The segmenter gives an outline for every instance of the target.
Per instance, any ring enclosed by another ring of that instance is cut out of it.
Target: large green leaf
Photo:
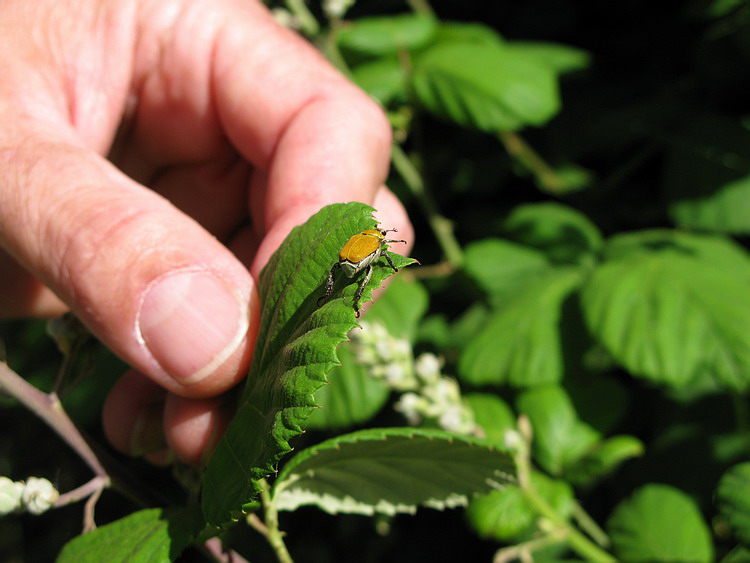
[[[516,130],[528,125],[542,125],[558,112],[560,104],[555,72],[532,55],[514,52],[503,43],[484,41],[441,41],[432,45],[414,59],[413,90],[420,104],[430,112],[461,125],[492,133]]]
[[[367,367],[359,364],[350,349],[350,344],[346,343],[339,348],[337,352],[341,365],[335,368],[328,376],[329,384],[323,386],[315,392],[315,400],[319,406],[310,416],[306,425],[306,429],[340,430],[370,420],[383,406],[392,392],[383,380],[372,377]]]
[[[382,105],[387,106],[396,99],[405,98],[407,81],[405,71],[397,57],[383,58],[365,62],[353,67],[352,74],[356,84]]]
[[[419,48],[427,44],[435,35],[437,28],[437,21],[432,17],[415,14],[400,14],[392,16],[380,16],[360,18],[353,22],[348,23],[340,32],[337,37],[340,47],[364,55],[376,56],[391,55],[403,50],[411,50]]]
[[[575,268],[556,268],[536,280],[532,279],[490,314],[483,329],[465,347],[459,359],[459,374],[462,380],[475,385],[507,383],[514,386],[525,386],[558,381],[562,376],[564,369],[561,344],[560,323],[563,302],[580,283],[580,272]]]
[[[562,387],[555,385],[542,385],[527,390],[518,397],[517,404],[519,412],[526,414],[530,419],[534,433],[534,457],[543,468],[554,475],[561,475],[567,467],[571,466],[577,462],[599,442],[600,434],[579,419],[570,399]]]
[[[508,485],[472,500],[467,510],[467,516],[469,523],[479,536],[505,542],[514,542],[521,541],[531,536],[536,529],[536,524],[539,519],[539,513],[526,497],[524,492],[517,486]],[[560,516],[568,518],[572,509],[574,497],[571,487],[566,482],[552,479],[539,472],[531,472],[531,482],[537,491]]]
[[[483,438],[492,444],[499,446],[505,446],[505,431],[515,428],[515,416],[512,410],[500,397],[487,393],[471,393],[464,396],[469,407],[473,412],[476,424],[483,430]]]
[[[746,546],[750,545],[750,462],[746,462],[734,466],[723,475],[719,482],[716,493],[720,513],[727,519],[736,535]]]
[[[351,353],[350,344],[346,343],[337,351],[341,365],[333,370],[329,376],[331,384],[323,386],[316,392],[315,397],[321,408],[316,410],[310,417],[307,428],[326,429],[342,429],[368,420],[377,413],[387,400],[390,394],[390,389],[382,378],[371,377],[368,367],[359,363]],[[397,275],[389,285],[387,290],[367,312],[367,324],[381,323],[392,336],[412,341],[415,337],[420,321],[426,310],[428,297],[425,289],[418,281]],[[356,327],[354,331],[362,330]]]
[[[567,45],[549,42],[514,41],[508,43],[509,48],[516,53],[525,56],[531,56],[540,63],[548,65],[554,71],[560,73],[565,73],[583,69],[590,65],[590,55],[585,51]]]
[[[679,387],[701,378],[710,378],[729,388],[744,389],[750,380],[750,291],[742,265],[738,263],[739,275],[735,274],[731,263],[719,268],[719,258],[705,256],[707,248],[723,248],[715,244],[694,243],[702,238],[695,235],[669,236],[651,233],[648,237],[639,237],[641,244],[631,236],[629,244],[625,241],[615,245],[617,251],[595,271],[582,289],[582,305],[585,318],[594,336],[600,340],[616,360],[634,374]],[[724,249],[722,257],[737,255]]]
[[[273,503],[280,510],[293,510],[304,505],[314,505],[330,513],[382,514],[413,513],[419,505],[440,509],[466,505],[471,496],[489,491],[515,473],[510,453],[489,446],[486,442],[441,431],[411,428],[366,429],[365,430],[337,437],[307,449],[293,457],[283,469],[273,486]]]
[[[710,531],[694,501],[687,495],[679,490],[666,485],[650,484],[639,489],[629,498],[619,504],[608,521],[607,528],[612,541],[615,554],[621,561],[640,561],[676,563],[683,562],[697,563],[713,561],[713,548]]]
[[[570,207],[552,202],[521,205],[515,208],[504,222],[503,227],[510,237],[517,242],[542,251],[553,263],[577,264],[590,262],[603,246],[603,240],[600,231],[585,215]]]
[[[465,250],[463,267],[466,273],[486,292],[491,296],[500,296],[513,291],[520,285],[527,285],[530,279],[537,278],[550,270],[550,264],[544,253],[539,250],[497,238],[489,238],[470,243]]]
[[[166,561],[174,561],[178,556],[200,532],[204,524],[199,508],[195,505],[178,509],[146,509],[135,512],[121,519],[79,536],[67,543],[57,558],[57,563],[99,563],[103,561],[111,562],[146,563],[162,563]]]
[[[202,503],[204,515],[210,524],[221,525],[240,516],[240,507],[258,493],[258,480],[273,472],[279,458],[290,450],[289,440],[300,433],[307,418],[316,407],[313,394],[326,380],[327,373],[338,364],[336,349],[356,323],[352,299],[360,278],[349,279],[340,275],[331,297],[319,307],[316,302],[322,296],[324,282],[332,265],[337,259],[339,250],[349,237],[375,224],[368,206],[357,203],[329,205],[292,232],[272,257],[260,276],[259,292],[263,309],[254,357],[235,417],[220,442],[204,473]],[[370,300],[372,290],[393,272],[381,259],[375,267],[362,301]],[[414,260],[391,254],[395,267],[407,266]]]

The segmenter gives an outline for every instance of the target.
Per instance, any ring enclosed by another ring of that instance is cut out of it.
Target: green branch
[[[463,261],[463,252],[454,234],[453,223],[445,217],[440,214],[424,183],[422,176],[408,156],[403,151],[399,145],[394,144],[392,148],[392,161],[393,165],[421,206],[424,212],[447,261],[455,268],[459,268]]]

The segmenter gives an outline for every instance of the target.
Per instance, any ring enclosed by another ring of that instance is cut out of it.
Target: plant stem
[[[558,194],[562,189],[562,185],[560,179],[557,174],[525,140],[521,136],[514,132],[505,131],[498,134],[500,140],[511,157],[515,159],[534,176],[538,183],[539,187],[551,194]]]
[[[434,14],[434,13],[428,1],[426,0],[408,0],[408,4],[415,13],[422,15],[430,16]]]
[[[571,549],[580,555],[583,559],[592,563],[616,563],[617,560],[592,542],[557,513],[538,492],[534,486],[530,483],[523,490],[525,496],[539,514],[551,522],[558,528],[564,532],[565,538]]]
[[[265,537],[269,544],[273,549],[279,562],[282,563],[293,563],[293,560],[285,545],[283,537],[284,535],[279,528],[278,513],[273,503],[269,490],[269,485],[264,478],[259,481],[261,489],[261,501],[264,511],[265,521],[261,521],[255,514],[251,514],[247,519],[248,524]]]
[[[460,267],[463,261],[463,251],[455,237],[452,222],[439,213],[436,205],[430,196],[420,172],[398,144],[393,144],[392,149],[392,163],[410,190],[422,207],[424,212],[447,261],[455,268]]]
[[[607,549],[612,543],[606,533],[598,524],[583,508],[576,500],[573,504],[572,514],[579,524],[580,527],[599,545]]]
[[[306,6],[305,0],[286,0],[286,5],[290,12],[296,17],[300,24],[302,31],[307,35],[311,37],[317,36],[320,32],[320,27],[318,22],[316,19]]]
[[[616,559],[591,541],[568,521],[557,513],[537,490],[531,478],[530,442],[531,436],[531,427],[529,426],[527,432],[522,432],[528,421],[523,417],[519,421],[519,427],[524,437],[522,444],[514,455],[518,477],[518,484],[525,497],[540,516],[552,523],[555,529],[575,552],[586,561],[593,563],[616,563]]]
[[[39,390],[13,371],[5,362],[0,362],[0,387],[9,393],[49,426],[82,458],[97,476],[107,477],[107,472],[88,443],[64,411],[56,393],[45,394]]]

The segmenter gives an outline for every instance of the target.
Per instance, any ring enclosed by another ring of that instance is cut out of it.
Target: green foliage
[[[710,531],[694,501],[681,491],[665,485],[649,484],[639,489],[628,499],[619,504],[608,521],[607,526],[613,542],[615,552],[622,561],[682,562],[709,562],[714,560],[714,552]]]
[[[534,444],[535,458],[542,467],[553,475],[564,476],[574,484],[589,484],[607,474],[625,460],[643,454],[643,447],[640,441],[631,436],[617,436],[605,439],[592,427],[580,419],[565,390],[555,385],[540,385],[524,392],[518,397],[518,410],[529,417],[534,431],[535,440]]]
[[[174,559],[183,548],[240,521],[222,540],[256,561],[269,560],[255,544],[262,538],[241,528],[243,519],[267,538],[278,560],[285,560],[282,535],[299,560],[348,560],[363,555],[389,561],[439,560],[744,561],[750,552],[750,522],[747,394],[750,380],[750,174],[747,87],[750,82],[750,8],[736,0],[659,4],[639,2],[614,6],[605,16],[585,3],[458,3],[414,1],[400,5],[358,0],[346,13],[330,16],[334,3],[286,2],[315,45],[385,109],[394,128],[393,169],[388,183],[406,206],[417,230],[415,254],[424,265],[397,276],[357,325],[351,300],[358,280],[338,279],[332,298],[317,306],[325,279],[341,245],[352,234],[374,225],[371,209],[358,203],[331,206],[292,233],[258,280],[264,309],[254,364],[238,399],[238,412],[207,467],[200,470],[200,512],[195,507],[196,490],[169,500],[185,509],[141,511],[71,541],[60,560],[126,557],[145,561]],[[25,330],[10,324],[1,332],[12,364],[40,388],[52,388],[55,370]],[[65,404],[84,427],[98,420],[102,389],[66,393]],[[23,476],[46,464],[28,448],[0,457],[2,471]],[[377,367],[356,345],[372,326],[378,326]],[[14,403],[4,399],[1,425],[24,437],[30,425],[16,423]],[[465,506],[466,512],[453,517],[447,511],[419,526],[424,509]],[[0,521],[0,553],[6,541],[20,525],[13,514]],[[380,260],[364,298],[391,272]],[[459,419],[466,423],[461,437],[436,427]],[[404,352],[398,363],[392,355],[394,342]],[[316,508],[336,515],[310,518]],[[391,254],[399,268],[411,260]],[[404,511],[418,519],[404,525]]]
[[[382,408],[390,395],[390,391],[383,381],[370,376],[367,367],[353,357],[349,342],[338,348],[337,352],[341,365],[333,369],[329,377],[332,384],[321,387],[315,394],[315,400],[321,408],[311,414],[307,424],[307,429],[344,429],[369,420]],[[419,321],[426,309],[428,296],[420,284],[398,277],[389,284],[388,290],[367,312],[367,323],[379,322],[387,327],[390,334],[413,341]]]
[[[514,386],[535,385],[559,381],[563,373],[563,362],[559,326],[562,305],[570,293],[580,282],[580,274],[572,269],[559,269],[559,271],[531,280],[501,307],[491,313],[484,327],[462,353],[459,364],[459,372],[463,380],[474,385],[507,383]],[[497,346],[497,342],[503,342],[505,346]]]
[[[474,499],[467,510],[467,516],[470,524],[481,537],[507,542],[514,542],[526,539],[535,532],[538,513],[521,488],[508,485]],[[566,482],[549,478],[543,474],[534,472],[530,477],[535,488],[556,512],[563,518],[569,518],[573,505],[573,490]]]
[[[750,132],[746,125],[718,115],[699,115],[687,122],[684,128],[677,133],[679,140],[670,147],[665,164],[664,173],[665,192],[670,200],[670,213],[676,224],[689,228],[743,235],[750,234],[750,159],[745,154],[744,148],[750,141]]]
[[[527,125],[540,125],[549,120],[559,109],[559,99],[554,72],[531,53],[508,49],[502,42],[486,43],[452,41],[444,43],[440,42],[421,53],[416,59],[413,86],[418,101],[424,108],[438,116],[449,119],[463,126],[475,128],[487,132],[515,130]]]
[[[435,35],[438,24],[434,18],[413,14],[402,14],[394,16],[374,17],[362,18],[349,25],[340,32],[337,37],[339,45],[343,48],[361,55],[377,56],[388,55],[394,55],[403,50],[418,49],[428,44]]]
[[[208,523],[222,525],[239,516],[241,506],[259,493],[258,481],[273,472],[277,461],[291,449],[289,440],[302,432],[305,422],[316,406],[313,393],[325,383],[326,376],[339,362],[336,349],[356,323],[352,301],[357,285],[357,279],[348,280],[342,289],[341,283],[327,302],[318,308],[322,285],[340,249],[350,236],[374,226],[371,209],[362,204],[336,204],[325,208],[301,226],[294,229],[263,270],[259,282],[259,293],[263,306],[257,343],[252,365],[234,419],[226,431],[203,475],[203,511]],[[371,281],[362,298],[363,303],[370,298],[373,287],[378,287],[393,270],[383,265],[374,269]],[[394,254],[392,260],[398,269],[414,261]]]
[[[185,547],[195,540],[204,525],[198,506],[188,506],[180,509],[146,509],[135,512],[126,517],[96,529],[69,542],[62,551],[57,559],[58,563],[95,563],[103,561],[126,561],[134,563],[161,563],[175,560]]]
[[[332,439],[307,449],[290,460],[275,482],[273,502],[278,510],[294,510],[303,505],[312,504],[330,513],[372,514],[377,513],[392,515],[401,512],[414,513],[419,505],[440,509],[466,505],[471,496],[487,491],[511,477],[515,470],[509,453],[488,446],[483,442],[436,430],[391,428],[387,429],[370,429]]]
[[[728,470],[719,481],[716,493],[720,514],[728,521],[736,535],[742,542],[746,546],[750,545],[750,462],[745,462],[737,465]]]
[[[582,290],[582,307],[589,326],[617,361],[634,374],[677,387],[693,384],[703,385],[714,384],[737,390],[746,389],[750,372],[750,332],[744,329],[750,322],[750,288],[744,278],[734,272],[736,255],[727,254],[732,260],[722,261],[720,256],[705,257],[705,249],[712,246],[713,238],[674,232],[645,232],[632,235],[623,235],[612,242],[613,252],[593,274]]]

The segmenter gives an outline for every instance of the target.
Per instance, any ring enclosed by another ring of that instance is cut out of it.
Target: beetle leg
[[[395,271],[393,272],[398,272],[398,270],[394,265],[390,257],[387,253],[388,252],[383,252],[383,256],[385,256],[389,266]]]
[[[356,313],[356,317],[359,318],[360,314],[359,302],[362,296],[364,289],[366,285],[369,281],[371,277],[372,273],[372,266],[367,266],[366,272],[359,285],[355,294],[354,301],[354,308]]]
[[[319,306],[330,296],[333,290],[335,281],[335,271],[337,267],[340,268],[340,263],[335,263],[332,267],[326,281],[324,295],[318,299],[317,304]]]

